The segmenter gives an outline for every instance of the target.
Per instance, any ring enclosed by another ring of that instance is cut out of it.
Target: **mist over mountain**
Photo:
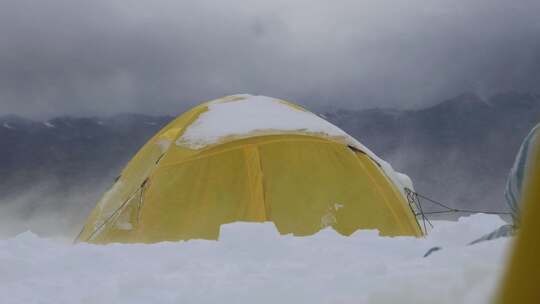
[[[399,170],[412,177],[417,191],[460,208],[497,211],[506,210],[503,193],[506,177],[522,140],[540,118],[540,96],[535,94],[510,92],[483,99],[474,94],[464,94],[425,109],[404,111],[400,110],[374,109],[353,111],[336,109],[319,114],[352,135]],[[0,235],[10,235],[29,229],[44,235],[75,235],[89,212],[126,163],[149,138],[174,117],[170,116],[152,116],[137,114],[123,114],[114,116],[85,118],[62,117],[40,122],[13,116],[0,117],[0,173],[2,180],[0,187]]]
[[[10,116],[0,118],[0,175],[2,179],[0,186],[0,235],[9,235],[30,229],[46,235],[73,235],[101,195],[111,184],[117,174],[138,149],[156,132],[173,118],[132,114],[124,114],[109,117],[86,118],[61,117],[41,122]]]

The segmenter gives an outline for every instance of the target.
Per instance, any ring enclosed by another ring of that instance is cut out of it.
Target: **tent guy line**
[[[511,215],[511,212],[499,211],[494,211],[476,210],[453,208],[446,204],[422,194],[416,191],[406,188],[405,190],[409,204],[416,217],[420,216],[423,223],[424,233],[427,233],[426,221],[432,229],[434,226],[426,215],[440,214],[455,213],[463,213],[476,214],[481,213],[493,215]],[[434,205],[444,208],[444,210],[430,211],[426,212],[423,210],[420,198],[421,198]]]

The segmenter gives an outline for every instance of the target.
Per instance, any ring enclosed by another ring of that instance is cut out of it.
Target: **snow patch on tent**
[[[156,140],[156,143],[160,149],[162,153],[168,152],[167,151],[171,144],[171,140],[163,138],[160,138]]]
[[[6,303],[44,304],[53,303],[246,303],[375,303],[379,304],[410,303],[436,303],[445,304],[466,303],[483,304],[491,303],[500,275],[505,267],[506,254],[512,239],[498,239],[471,246],[465,245],[473,239],[505,223],[496,216],[476,215],[454,222],[435,222],[435,230],[425,238],[401,237],[387,238],[378,236],[376,231],[360,231],[347,238],[329,228],[309,237],[280,236],[273,224],[235,223],[222,226],[220,242],[193,240],[185,242],[166,242],[149,245],[137,244],[128,245],[114,244],[104,246],[82,243],[75,245],[57,240],[44,239],[28,232],[0,242],[0,294]],[[427,250],[437,245],[443,248],[426,258],[422,257]]]
[[[201,114],[198,118],[184,133],[177,141],[178,145],[198,149],[218,143],[223,139],[229,137],[245,137],[263,132],[266,134],[273,133],[279,134],[285,132],[298,132],[331,137],[339,137],[350,140],[350,136],[337,127],[312,113],[292,106],[285,102],[280,100],[264,96],[237,95],[240,99],[229,101],[218,101],[209,103],[207,111]]]
[[[199,116],[176,141],[177,145],[195,149],[200,149],[220,142],[226,138],[238,138],[247,137],[259,134],[280,134],[286,132],[293,132],[340,139],[345,143],[365,153],[382,167],[385,173],[397,187],[406,199],[405,188],[414,189],[410,178],[404,174],[396,172],[390,164],[380,158],[366,147],[343,130],[315,114],[282,100],[264,96],[255,96],[247,94],[239,94],[216,100],[208,104],[208,110]]]

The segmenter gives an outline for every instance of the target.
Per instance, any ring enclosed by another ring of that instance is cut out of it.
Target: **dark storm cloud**
[[[227,94],[246,92],[290,99],[308,106],[331,105],[346,107],[415,107],[466,91],[488,94],[505,90],[537,90],[540,76],[540,1],[507,1],[499,0],[325,1],[321,0],[277,1],[130,1],[108,0],[81,1],[65,0],[1,0],[0,5],[0,113],[45,116],[69,113],[90,115],[123,111],[158,113],[176,113],[195,103]]]

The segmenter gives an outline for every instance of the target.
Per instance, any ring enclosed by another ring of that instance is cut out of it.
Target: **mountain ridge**
[[[507,92],[485,99],[466,93],[427,108],[414,110],[370,109],[366,110],[338,110],[318,114],[346,131],[400,171],[411,176],[417,191],[461,208],[487,210],[505,210],[503,193],[506,177],[522,140],[529,131],[540,119],[540,96],[528,93]],[[0,117],[0,172],[3,179],[0,188],[0,211],[6,208],[24,219],[25,225],[32,226],[38,216],[49,213],[52,223],[62,218],[64,230],[75,231],[103,192],[111,185],[112,181],[126,163],[147,140],[174,117],[124,113],[105,117],[58,117],[41,122],[11,115]],[[54,234],[54,225],[34,229]]]

